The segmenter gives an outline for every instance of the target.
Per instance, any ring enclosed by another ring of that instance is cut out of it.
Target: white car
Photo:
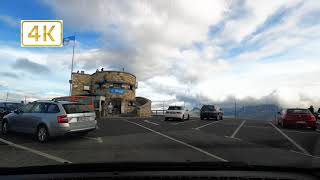
[[[165,114],[165,120],[173,119],[188,120],[189,120],[190,116],[189,114],[189,110],[187,109],[183,106],[169,106],[169,107]]]

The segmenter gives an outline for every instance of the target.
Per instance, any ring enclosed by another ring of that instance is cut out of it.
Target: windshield
[[[83,113],[89,112],[93,112],[87,105],[83,104],[76,104],[72,103],[74,104],[63,104],[63,106],[67,114]]]
[[[202,109],[204,111],[212,111],[216,108],[214,106],[208,105],[207,106],[203,106]]]
[[[288,109],[287,112],[287,114],[311,114],[311,112],[307,109]]]
[[[120,0],[0,0],[0,156],[0,167],[17,167],[71,163],[75,164],[105,162],[219,162],[240,162],[245,164],[277,167],[320,168],[320,0]]]
[[[170,110],[182,110],[183,108],[179,106],[171,106],[167,109]]]

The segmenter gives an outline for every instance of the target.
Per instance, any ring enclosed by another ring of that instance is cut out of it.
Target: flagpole
[[[72,60],[71,68],[70,79],[71,79],[70,84],[70,92],[69,94],[71,97],[72,93],[72,82],[73,84],[72,75],[73,69],[74,59],[74,55],[75,41],[77,40],[74,39],[73,47]],[[75,33],[74,36],[75,38]]]

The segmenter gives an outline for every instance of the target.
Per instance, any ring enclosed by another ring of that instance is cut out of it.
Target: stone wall
[[[117,71],[97,71],[91,75],[82,73],[73,73],[73,82],[72,95],[78,95],[89,94],[89,93],[97,95],[106,96],[106,103],[112,99],[122,99],[122,108],[124,113],[136,113],[136,106],[134,105],[132,106],[128,104],[131,102],[136,103],[136,99],[135,95],[136,89],[136,77],[129,73]],[[121,89],[125,90],[123,94],[117,94],[109,92],[109,88],[116,84],[121,84]],[[90,91],[84,91],[84,85],[90,86]]]
[[[108,98],[119,98],[130,101],[135,101],[135,89],[136,78],[134,75],[127,73],[123,72],[111,71],[105,71],[101,72],[97,72],[92,75],[92,88],[94,92],[105,96]],[[110,85],[114,84],[112,83],[119,83],[123,84],[123,89],[125,90],[124,94],[113,94],[108,91]],[[102,87],[97,87],[100,82],[101,86]],[[130,87],[131,85],[132,89],[131,91]]]
[[[140,117],[150,117],[152,116],[151,105],[151,101],[149,99],[141,97],[136,97],[137,107],[137,116]]]
[[[84,86],[91,86],[91,76],[89,74],[73,73],[72,74],[72,82],[73,80],[72,87],[72,95],[89,94],[88,91],[84,91]]]

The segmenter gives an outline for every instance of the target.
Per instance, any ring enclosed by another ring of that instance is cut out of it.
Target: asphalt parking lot
[[[313,131],[308,129],[283,129],[277,126],[272,122],[268,121],[241,119],[225,119],[221,121],[205,120],[201,120],[198,118],[192,118],[187,121],[164,121],[162,117],[154,117],[150,118],[118,118],[98,121],[98,129],[85,136],[67,136],[55,138],[44,144],[39,143],[32,138],[34,137],[21,134],[11,134],[4,136],[0,135],[0,166],[25,166],[69,163],[139,161],[227,161],[237,161],[261,165],[300,166],[316,166],[320,167],[320,132]]]

